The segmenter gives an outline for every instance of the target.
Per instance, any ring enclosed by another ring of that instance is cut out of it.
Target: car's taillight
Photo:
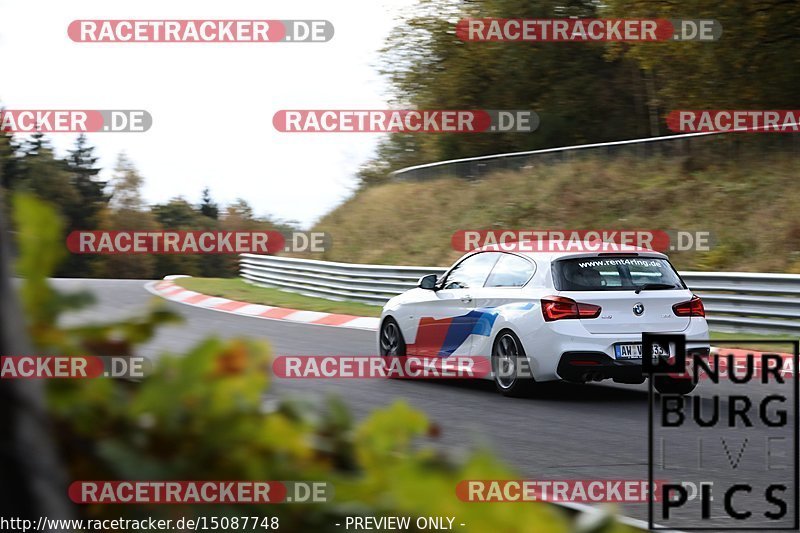
[[[705,313],[704,306],[701,300],[698,296],[693,296],[690,300],[673,305],[674,315],[682,317],[705,317]]]
[[[598,317],[601,312],[601,307],[593,304],[584,303],[580,303],[569,298],[558,296],[549,296],[541,300],[542,311],[545,321],[554,321],[564,319],[589,319]]]

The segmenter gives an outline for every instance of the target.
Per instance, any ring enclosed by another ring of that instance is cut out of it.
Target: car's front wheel
[[[513,332],[506,330],[500,332],[494,342],[491,359],[495,385],[498,391],[506,396],[517,397],[526,397],[534,392],[535,382],[530,373],[525,352],[519,339]]]
[[[696,388],[696,383],[690,379],[678,379],[662,375],[657,375],[653,377],[654,381],[653,385],[656,391],[662,394],[673,394],[686,395],[692,392]]]
[[[392,317],[385,319],[381,327],[379,338],[380,356],[406,356],[406,345],[398,324]]]

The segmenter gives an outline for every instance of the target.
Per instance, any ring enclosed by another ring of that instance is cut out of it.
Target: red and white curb
[[[795,371],[794,364],[794,355],[789,353],[773,352],[764,352],[735,348],[717,347],[712,345],[711,350],[711,356],[732,357],[733,364],[738,366],[739,370],[745,370],[748,356],[753,358],[753,368],[756,372],[761,370],[761,356],[768,353],[779,356],[783,361],[781,369],[779,369],[781,374],[786,377],[793,376]]]
[[[184,276],[168,276],[163,280],[147,283],[146,288],[149,292],[169,300],[189,305],[243,316],[308,324],[369,330],[378,330],[379,318],[300,310],[256,304],[207,295],[186,289],[176,284],[173,280]],[[712,346],[712,354],[722,353],[733,355],[735,360],[744,360],[749,352],[760,356],[759,352],[732,348],[720,348]],[[793,375],[793,358],[791,354],[781,353],[782,358],[789,363],[783,370]],[[760,365],[756,360],[754,367],[758,369]]]
[[[256,304],[207,295],[186,289],[174,283],[173,279],[180,276],[169,276],[163,280],[148,283],[145,288],[152,293],[168,300],[207,309],[256,318],[276,320],[307,324],[369,330],[377,330],[379,323],[379,318],[300,310]]]

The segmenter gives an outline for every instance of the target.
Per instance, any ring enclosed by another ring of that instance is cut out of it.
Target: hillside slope
[[[672,255],[676,267],[687,270],[710,270],[800,272],[800,168],[796,154],[772,155],[768,158],[712,164],[698,170],[691,160],[655,157],[644,161],[629,157],[603,158],[590,157],[575,161],[530,167],[520,171],[496,173],[482,180],[439,179],[434,181],[389,183],[364,189],[321,220],[314,229],[331,233],[334,245],[323,259],[351,262],[420,265],[447,265],[460,255],[449,245],[453,232],[460,229],[657,229],[711,231],[717,241],[710,252],[683,252]]]

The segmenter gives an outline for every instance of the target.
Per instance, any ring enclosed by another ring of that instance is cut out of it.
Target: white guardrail
[[[240,274],[246,281],[259,285],[279,288],[311,296],[335,300],[351,300],[380,305],[393,296],[417,285],[418,279],[425,274],[441,274],[447,269],[435,267],[374,265],[344,263],[248,254],[241,254],[240,259]],[[680,272],[690,288],[703,299],[709,322],[713,330],[775,334],[800,335],[800,275],[785,274],[704,272]]]

